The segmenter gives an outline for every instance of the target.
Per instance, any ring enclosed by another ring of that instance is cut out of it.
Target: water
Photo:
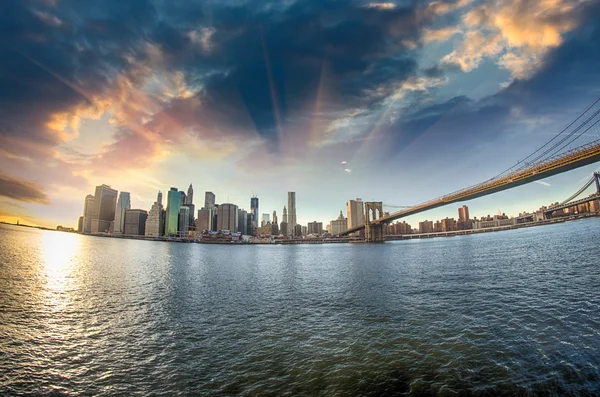
[[[0,225],[0,394],[93,395],[127,396],[142,395],[340,395],[564,395],[596,395],[600,389],[600,218],[564,224],[471,236],[393,242],[382,245],[234,246],[187,244],[110,239]]]

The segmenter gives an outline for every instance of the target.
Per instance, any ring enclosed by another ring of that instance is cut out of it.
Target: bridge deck
[[[373,224],[388,223],[395,220],[456,202],[469,200],[518,186],[577,168],[600,161],[600,142],[596,141],[560,156],[532,166],[523,170],[484,182],[418,205],[394,213],[370,222]],[[359,225],[340,234],[345,235],[364,229],[365,225]]]

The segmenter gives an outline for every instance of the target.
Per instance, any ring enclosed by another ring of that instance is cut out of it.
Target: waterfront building
[[[163,236],[165,233],[164,229],[165,225],[165,213],[164,209],[162,205],[162,194],[160,190],[157,196],[157,200],[153,204],[146,220],[145,235],[155,237]]]
[[[439,220],[435,222],[434,227],[434,232],[442,232],[442,225],[440,221]]]
[[[140,209],[126,209],[124,217],[124,225],[123,234],[128,235],[134,235],[141,236],[145,235],[145,228],[148,214],[147,211]]]
[[[308,223],[307,229],[307,233],[305,234],[312,235],[321,235],[323,232],[322,222],[313,221],[313,222]]]
[[[288,208],[287,206],[288,213],[288,217],[287,221],[288,225],[288,229],[291,236],[297,235],[295,226],[297,225],[296,210],[296,192],[288,192]]]
[[[347,218],[344,217],[343,214],[342,210],[340,210],[340,213],[337,219],[330,222],[329,232],[333,235],[338,235],[348,229],[348,223]]]
[[[274,209],[272,216],[272,223],[274,224],[278,224],[278,218],[275,210]]]
[[[178,233],[176,233],[180,236],[184,236],[188,234],[189,228],[189,216],[190,218],[189,212],[190,210],[188,206],[181,206],[180,209],[179,213],[178,226]]]
[[[82,233],[83,232],[83,228],[84,218],[85,217],[81,216],[78,219],[78,226],[77,231],[78,233]]]
[[[267,223],[257,228],[257,236],[269,236],[273,235],[272,223],[268,222]]]
[[[179,227],[178,228],[179,220],[179,214],[181,206],[181,195],[179,191],[175,187],[171,187],[167,194],[167,202],[165,224],[165,236],[172,236],[177,235]]]
[[[237,232],[238,223],[237,214],[238,207],[236,205],[229,203],[225,203],[218,206],[217,215],[217,230],[228,230],[232,232]]]
[[[307,226],[302,225],[301,228],[301,232],[302,236],[306,236],[308,234],[308,230]]]
[[[466,223],[469,219],[469,211],[467,206],[465,205],[464,205],[460,208],[458,208],[458,217],[459,221],[464,222]]]
[[[365,222],[364,204],[361,198],[356,198],[356,200],[349,200],[346,204],[348,224],[348,229],[350,229],[364,224]]]
[[[286,222],[288,222],[287,211],[286,206],[283,207],[282,216],[282,222],[288,223]]]
[[[213,208],[203,208],[198,211],[198,216],[196,222],[196,229],[198,232],[202,232],[206,230],[213,230],[213,212],[214,212]]]
[[[272,233],[271,234],[275,236],[279,235],[279,227],[277,223],[271,223],[272,231]]]
[[[426,221],[420,222],[419,223],[419,233],[432,233],[434,230],[434,226],[432,221],[424,220]]]
[[[86,233],[91,233],[91,229],[93,213],[94,209],[94,195],[88,194],[85,199],[84,206],[84,211],[83,215],[84,219],[83,232]]]
[[[404,221],[402,223],[398,222],[388,225],[388,229],[387,234],[390,235],[402,235],[411,234],[412,232],[412,226]],[[433,230],[433,224],[431,221],[431,227]]]
[[[294,232],[292,237],[300,237],[303,235],[302,230],[302,225],[296,224],[293,229],[294,229]],[[289,225],[288,227],[290,227]]]
[[[248,215],[247,211],[243,209],[238,209],[238,224],[237,231],[243,235],[248,235],[247,221]]]
[[[209,191],[208,191],[206,192],[205,193],[205,200],[204,207],[202,208],[209,209],[214,208],[215,204],[216,197],[214,193]]]
[[[131,193],[122,191],[119,194],[115,213],[114,226],[114,234],[124,234],[125,218],[125,214],[126,210],[131,209],[130,194]]]
[[[261,222],[261,226],[264,226],[268,221],[270,224],[270,215],[267,213],[263,213],[262,216]]]
[[[452,218],[446,218],[442,220],[441,219],[441,223],[442,231],[444,232],[455,231],[456,229],[456,223],[454,219]]]
[[[91,233],[105,233],[109,232],[111,228],[111,224],[114,220],[117,197],[117,190],[112,189],[109,185],[104,185],[97,186],[95,190],[93,211],[92,216]]]
[[[256,231],[257,230],[253,229],[253,217],[252,213],[248,213],[247,215],[246,228],[248,235],[256,236]]]

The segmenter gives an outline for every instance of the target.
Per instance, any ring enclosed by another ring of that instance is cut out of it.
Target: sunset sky
[[[159,189],[165,192],[172,186],[184,190],[193,182],[196,207],[202,207],[204,191],[214,191],[217,203],[232,202],[248,210],[252,194],[260,198],[260,213],[281,213],[289,191],[296,191],[298,223],[335,220],[347,200],[358,197],[394,205],[413,205],[487,179],[509,167],[544,143],[600,96],[600,2],[592,0],[514,0],[392,1],[388,2],[308,0],[251,1],[247,0],[13,0],[0,3],[0,220],[25,222],[51,227],[61,224],[75,227],[86,197],[101,183],[131,194],[132,208],[149,209]],[[595,164],[551,178],[466,203],[475,217],[500,210],[510,215],[564,199],[577,190],[600,164]],[[411,222],[455,216],[460,203],[407,219]]]

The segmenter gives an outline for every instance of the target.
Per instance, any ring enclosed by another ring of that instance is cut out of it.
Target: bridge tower
[[[599,194],[600,194],[600,173],[595,171],[594,176],[596,187],[596,193]]]
[[[364,202],[365,210],[365,241],[368,243],[384,243],[384,223],[372,223],[372,222],[384,216],[382,202]]]

